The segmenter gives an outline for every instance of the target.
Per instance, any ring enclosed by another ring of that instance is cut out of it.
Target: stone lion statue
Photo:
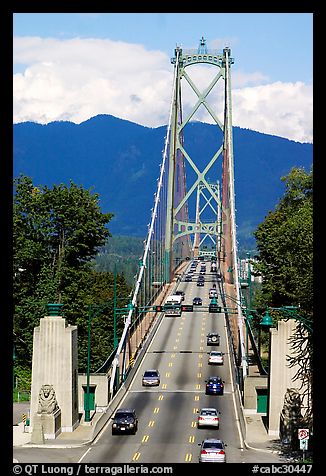
[[[38,409],[37,413],[42,414],[42,413],[51,414],[53,413],[59,408],[58,405],[53,385],[46,384],[41,387],[39,394],[38,405]]]
[[[301,398],[300,394],[297,389],[293,388],[288,388],[285,394],[284,399],[284,404],[280,416],[280,436],[283,443],[289,445],[295,450],[298,443],[297,435],[297,431],[300,426],[302,421],[301,406]]]
[[[297,389],[293,388],[288,388],[286,393],[284,397],[284,404],[282,410],[284,417],[294,419],[300,419],[301,417],[301,399],[300,394]]]

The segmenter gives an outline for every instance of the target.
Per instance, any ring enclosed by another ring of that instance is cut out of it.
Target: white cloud
[[[307,85],[301,82],[289,83],[276,82],[274,83],[251,87],[247,87],[234,90],[232,95],[233,107],[233,123],[243,127],[274,135],[284,137],[301,142],[312,142],[313,138],[313,125],[312,121],[313,113],[313,105],[312,101],[313,91],[311,85]]]
[[[44,39],[36,37],[19,37],[14,39],[14,65],[24,65],[24,71],[14,74],[14,122],[32,121],[46,123],[56,120],[68,120],[78,123],[98,114],[109,114],[151,127],[155,127],[167,123],[171,98],[173,68],[167,55],[159,51],[150,51],[139,45],[100,39],[82,39],[78,38],[63,40],[50,38]],[[278,83],[266,84],[269,79],[260,72],[245,72],[233,69],[232,80],[233,124],[299,141],[312,141],[312,87],[299,82],[295,83]],[[208,101],[214,103],[219,119],[223,119],[221,98],[223,89],[221,85],[208,96]],[[208,83],[206,67],[195,69],[192,77],[196,84],[204,89]],[[197,96],[189,89],[183,96],[183,102],[187,111],[193,106]],[[213,122],[202,107],[198,112],[196,119]]]

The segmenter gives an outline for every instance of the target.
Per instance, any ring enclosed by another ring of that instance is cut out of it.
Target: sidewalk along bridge
[[[222,52],[207,49],[205,38],[201,38],[198,50],[186,50],[176,47],[174,56],[171,60],[174,70],[169,118],[162,157],[147,235],[137,277],[128,307],[118,311],[124,314],[125,324],[121,338],[114,351],[98,372],[107,372],[110,382],[110,397],[112,398],[133,365],[135,356],[147,331],[156,315],[158,308],[176,278],[189,259],[212,254],[217,262],[217,268],[221,274],[225,296],[230,296],[231,301],[223,303],[227,307],[236,307],[236,315],[229,320],[239,379],[247,375],[247,367],[244,337],[245,322],[242,314],[239,275],[238,270],[235,207],[233,144],[232,131],[231,74],[232,59],[230,48],[225,47]],[[216,149],[207,156],[194,157],[188,145],[189,139],[194,132],[191,122],[202,112],[209,115],[216,127]],[[197,84],[198,71],[203,72],[207,83],[203,88]],[[182,98],[192,96],[194,103],[183,108]],[[211,246],[207,252],[207,241]]]

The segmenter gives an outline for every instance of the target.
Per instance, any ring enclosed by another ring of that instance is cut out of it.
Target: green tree
[[[30,366],[32,357],[33,328],[39,324],[39,319],[44,316],[45,306],[48,302],[62,302],[68,310],[65,316],[73,324],[81,310],[75,307],[74,303],[87,295],[87,288],[89,284],[90,262],[97,252],[98,247],[103,246],[110,233],[106,227],[112,216],[112,213],[102,213],[99,206],[99,196],[70,181],[70,187],[63,184],[55,185],[51,188],[44,186],[34,187],[31,177],[21,176],[14,181],[15,189],[13,211],[13,260],[14,282],[13,286],[14,298],[14,331],[16,346],[17,364]]]
[[[288,176],[282,177],[286,187],[285,193],[274,211],[270,211],[263,223],[259,225],[254,235],[256,239],[259,260],[254,269],[263,275],[262,294],[260,300],[262,305],[267,304],[277,307],[284,305],[299,305],[306,313],[312,313],[313,305],[312,272],[313,246],[313,229],[312,224],[313,200],[313,183],[312,170],[308,175],[302,168],[293,168]]]
[[[255,233],[258,252],[258,263],[254,264],[255,268],[263,277],[261,291],[256,298],[256,307],[264,307],[268,306],[277,308],[288,305],[300,307],[298,314],[313,323],[313,225],[312,221],[313,213],[313,170],[307,173],[301,168],[293,168],[288,175],[281,178],[285,183],[285,193],[274,211],[270,211],[264,222],[259,225]],[[291,340],[293,356],[289,357],[289,365],[297,368],[295,379],[301,380],[301,384],[308,398],[308,409],[305,414],[306,424],[312,426],[313,353],[312,332],[298,319],[295,334]],[[274,321],[286,317],[283,312],[271,311]]]

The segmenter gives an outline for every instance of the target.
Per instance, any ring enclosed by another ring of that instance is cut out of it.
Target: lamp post
[[[15,364],[16,357],[15,348],[15,343],[13,346],[13,391],[15,388],[15,366],[14,368]]]
[[[259,349],[258,351],[259,355],[259,359],[261,359],[261,329],[268,329],[273,326],[273,321],[268,311],[268,307],[267,306],[265,314],[263,315],[262,319],[259,324]]]
[[[271,309],[282,312],[285,320],[292,319],[299,321],[312,335],[313,332],[312,321],[309,319],[301,315],[296,311],[300,308],[296,306],[283,306],[278,308],[276,307],[270,307],[270,310]],[[268,312],[268,308],[267,306],[266,311],[264,316],[269,315]]]
[[[91,334],[90,332],[91,328],[92,310],[92,306],[90,305],[88,309],[88,335],[87,356],[87,367],[86,388],[86,393],[85,398],[86,396],[85,405],[85,422],[89,422],[90,420],[90,387],[90,355],[91,357],[90,340]]]
[[[251,310],[246,308],[246,312],[245,310],[246,316],[246,321],[245,319],[246,327],[246,352],[247,370],[247,374],[249,377],[249,328],[253,318],[252,314],[250,314]]]
[[[91,322],[94,316],[93,314],[95,310],[101,311],[104,310],[108,303],[107,301],[101,305],[88,305],[88,321],[87,344],[87,358],[86,381],[86,391],[84,403],[85,417],[85,422],[90,422],[90,371],[91,349]]]
[[[117,324],[117,317],[116,313],[117,301],[117,296],[116,289],[117,285],[116,281],[116,265],[115,263],[114,270],[114,301],[113,320],[113,345],[114,349],[116,349],[118,345],[117,330],[116,328]]]
[[[247,277],[249,290],[249,309],[251,309],[252,301],[252,296],[251,279],[251,274],[250,257],[251,257],[250,252],[247,252],[246,254],[248,258],[248,273]]]

